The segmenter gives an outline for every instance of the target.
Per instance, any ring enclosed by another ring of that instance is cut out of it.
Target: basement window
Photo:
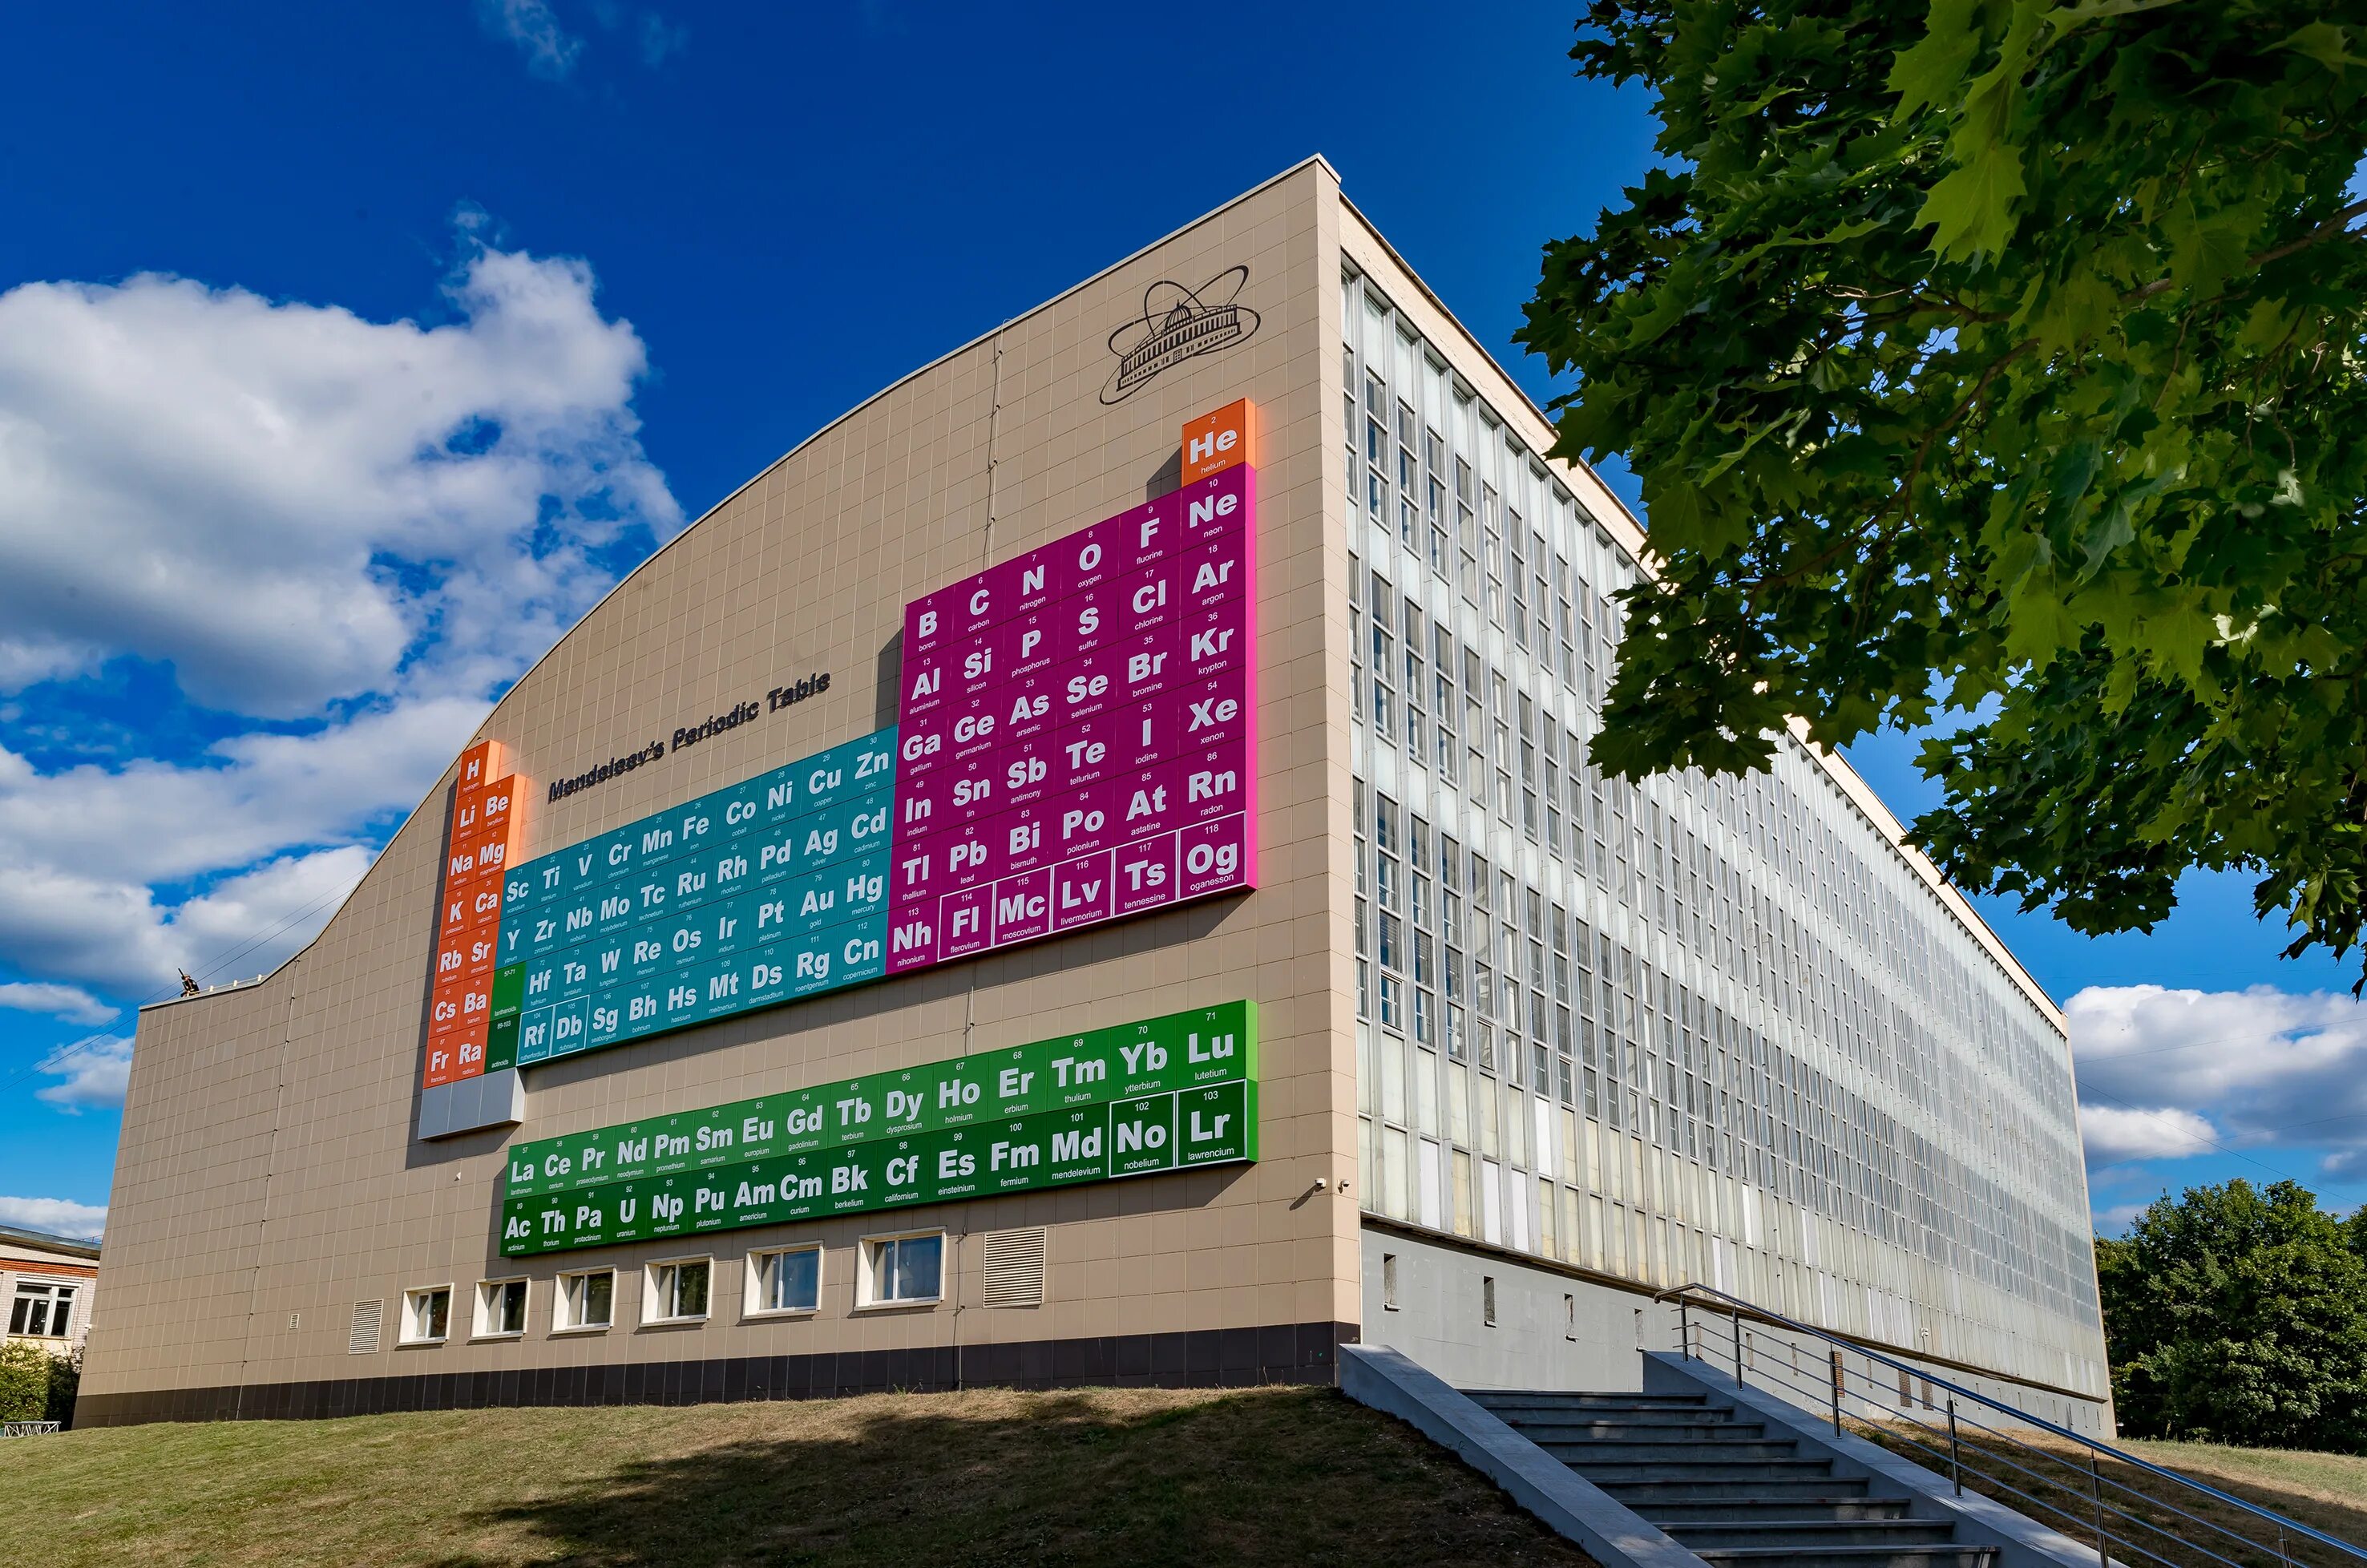
[[[448,1337],[451,1287],[445,1285],[410,1290],[405,1293],[401,1329],[401,1343],[407,1345],[430,1345],[443,1343]]]

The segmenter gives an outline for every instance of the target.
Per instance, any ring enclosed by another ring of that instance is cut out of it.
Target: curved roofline
[[[682,540],[810,445],[900,388],[999,335],[1014,323],[1057,304],[1227,210],[1314,166],[1330,172],[1336,190],[1339,173],[1320,153],[1315,153],[1024,311],[892,381],[821,425],[713,504],[623,574],[497,697],[454,758],[486,737],[487,727],[521,687],[593,616]],[[137,1013],[194,1001],[240,984],[255,984],[272,978],[309,951],[362,886],[384,852],[383,845],[362,877],[330,913],[314,937],[254,981],[230,983],[192,995],[175,996],[140,1006]],[[442,786],[442,773],[386,841],[387,846],[427,808]]]

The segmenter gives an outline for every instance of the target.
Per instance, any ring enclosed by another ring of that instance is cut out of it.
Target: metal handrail
[[[1712,1297],[1735,1317],[1738,1346],[1742,1314],[1825,1343],[1838,1354],[1844,1349],[2008,1415],[2018,1423],[2060,1437],[2087,1449],[2092,1458],[2104,1457],[2209,1497],[2224,1505],[2366,1562],[2367,1550],[2216,1488],[1964,1386],[1827,1331],[1792,1319],[1716,1288],[1693,1282],[1656,1293],[1655,1303],[1676,1300],[1682,1315],[1688,1296]],[[1689,1358],[1693,1356],[1689,1337],[1681,1341]]]

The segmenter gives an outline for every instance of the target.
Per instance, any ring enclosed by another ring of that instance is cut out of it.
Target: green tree
[[[1921,756],[1943,799],[1912,831],[1960,884],[2014,894],[2090,933],[2148,926],[2172,908],[2177,877],[2191,867],[2251,870],[2259,906],[2339,955],[2361,938],[2367,858],[2367,252],[2346,187],[2367,147],[2367,0],[1930,0],[1929,12],[1888,0],[1594,0],[1572,53],[1583,74],[1655,90],[1664,162],[1584,236],[1550,244],[1520,340],[1580,382],[1557,406],[1562,455],[1625,458],[1640,478],[1659,576],[1625,594],[1626,631],[1596,756],[1614,773],[1761,767],[1788,716],[1829,747],[1885,726],[1940,731]]]
[[[2343,1223],[2319,1210],[2314,1194],[2288,1180],[2261,1191],[2240,1179],[2158,1199],[2134,1222],[2125,1240],[2098,1238],[2097,1263],[2116,1408],[2123,1431],[2135,1435],[2367,1453],[2367,1261],[2352,1249]]]

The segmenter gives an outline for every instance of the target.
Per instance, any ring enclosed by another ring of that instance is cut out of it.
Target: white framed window
[[[703,1321],[708,1316],[712,1266],[711,1257],[667,1259],[647,1267],[644,1324],[674,1324]]]
[[[8,1322],[9,1336],[65,1338],[70,1336],[79,1287],[75,1283],[22,1278],[17,1283]]]
[[[405,1345],[427,1345],[443,1343],[448,1336],[452,1289],[449,1284],[409,1290],[404,1293],[399,1342]]]
[[[563,1274],[557,1279],[553,1303],[553,1333],[605,1332],[614,1322],[615,1270],[606,1268]]]
[[[945,1248],[945,1232],[932,1231],[863,1238],[859,1306],[897,1306],[929,1303],[942,1300]]]
[[[748,1316],[804,1315],[818,1311],[823,1249],[817,1244],[753,1252],[748,1256],[744,1313]]]
[[[482,1281],[478,1288],[473,1335],[478,1337],[515,1337],[523,1335],[527,1323],[528,1283],[525,1278]]]

